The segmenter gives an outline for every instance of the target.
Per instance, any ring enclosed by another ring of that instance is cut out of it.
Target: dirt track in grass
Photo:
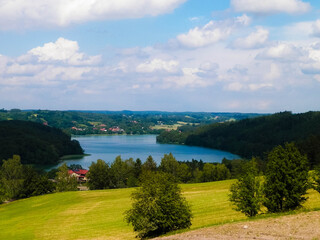
[[[219,239],[224,240],[245,239],[268,240],[279,239],[283,240],[286,239],[301,239],[320,240],[320,211],[313,211],[315,212],[310,212],[273,218],[255,220],[228,224],[206,228],[191,231],[180,234],[159,238],[155,238],[158,240],[208,240]]]

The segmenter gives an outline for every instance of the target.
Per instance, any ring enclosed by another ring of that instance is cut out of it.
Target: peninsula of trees
[[[71,136],[59,129],[43,125],[43,124],[27,121],[11,120],[13,121],[0,121],[0,159],[7,159],[15,155],[19,155],[21,158],[21,163],[26,164],[35,164],[39,165],[56,164],[63,155],[83,154],[83,150],[77,140],[71,140]]]
[[[200,126],[194,129],[187,129],[181,128],[176,131],[163,132],[157,137],[157,141],[161,143],[169,143],[182,144],[212,148],[231,152],[245,158],[249,159],[253,156],[259,157],[263,159],[266,158],[268,152],[272,150],[275,146],[282,145],[287,142],[295,142],[300,151],[308,156],[311,166],[320,165],[320,155],[319,151],[320,139],[320,112],[310,112],[298,114],[293,114],[290,112],[283,112],[275,114],[245,119],[233,122],[215,123],[208,125]]]

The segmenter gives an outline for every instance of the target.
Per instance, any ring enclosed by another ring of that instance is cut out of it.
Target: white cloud
[[[71,24],[97,20],[120,19],[139,18],[146,16],[155,16],[173,11],[173,10],[186,1],[187,0],[81,0],[35,0],[31,1],[19,0],[12,1],[10,0],[0,0],[0,29],[21,29],[38,27],[59,26],[67,26]]]
[[[249,49],[259,48],[264,47],[266,42],[267,42],[269,34],[269,31],[261,27],[258,27],[256,31],[252,33],[245,38],[241,38],[237,39],[233,42],[232,47],[236,48]]]
[[[231,6],[236,10],[234,11],[243,12],[248,12],[258,14],[271,14],[284,12],[285,13],[292,14],[296,14],[308,12],[311,8],[310,4],[302,1],[300,0],[268,0],[264,1],[260,0],[231,0]]]
[[[152,61],[148,61],[144,63],[139,64],[136,69],[137,72],[146,73],[150,73],[158,71],[163,71],[172,73],[178,71],[179,62],[177,61],[172,60],[168,61],[165,61],[161,59],[153,59]]]
[[[259,59],[271,59],[275,60],[292,61],[298,61],[299,58],[303,56],[302,50],[299,48],[289,43],[279,43],[274,46],[272,46],[266,49],[260,53],[257,57]]]
[[[320,20],[315,21],[312,25],[312,32],[313,36],[320,37]]]
[[[42,47],[37,47],[29,51],[28,54],[37,58],[39,62],[57,61],[61,61],[73,65],[89,65],[96,64],[100,62],[101,58],[100,56],[93,56],[87,57],[84,53],[80,53],[78,43],[75,41],[71,41],[63,38],[59,38],[56,42],[45,43]]]
[[[183,46],[191,48],[197,48],[207,46],[225,39],[231,34],[233,30],[239,27],[249,25],[251,20],[247,15],[245,15],[236,18],[223,21],[211,21],[204,26],[200,28],[199,26],[189,30],[189,32],[185,34],[181,34],[177,36],[177,41]]]
[[[233,82],[228,84],[227,84],[224,89],[230,91],[240,91],[244,88],[243,84],[242,84],[239,82]]]
[[[204,79],[198,76],[198,73],[202,71],[197,68],[190,68],[184,67],[186,68],[182,68],[182,76],[171,76],[164,79],[162,85],[163,88],[173,88],[171,87],[179,88],[183,88],[187,87],[192,88],[201,88],[209,86],[213,84],[213,82],[206,79]]]

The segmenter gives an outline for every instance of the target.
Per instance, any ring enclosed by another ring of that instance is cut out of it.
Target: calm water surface
[[[109,163],[113,162],[116,157],[120,155],[123,159],[134,158],[132,159],[140,158],[144,162],[150,154],[155,161],[159,164],[164,154],[172,153],[175,158],[179,161],[185,161],[194,159],[198,160],[202,160],[205,162],[221,162],[222,158],[232,159],[239,158],[238,156],[227,152],[206,148],[181,145],[161,144],[156,143],[156,135],[115,135],[111,136],[77,136],[73,138],[79,141],[85,152],[91,156],[86,156],[81,159],[65,161],[68,165],[73,164],[81,164],[83,168],[88,168],[92,162],[101,159]]]

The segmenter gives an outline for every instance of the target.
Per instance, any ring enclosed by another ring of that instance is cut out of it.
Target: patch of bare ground
[[[320,240],[320,211],[316,211],[312,212],[302,213],[299,214],[283,216],[275,218],[261,219],[257,220],[226,224],[207,228],[200,229],[161,238],[155,238],[158,240],[207,240],[220,239],[224,240],[245,239],[267,240],[282,239],[280,240],[289,239],[301,239]]]

